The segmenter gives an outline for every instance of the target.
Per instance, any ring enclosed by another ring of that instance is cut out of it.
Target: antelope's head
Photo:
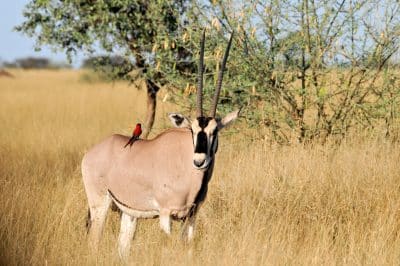
[[[195,169],[207,170],[214,157],[218,147],[218,132],[224,127],[235,120],[239,114],[239,110],[230,113],[221,119],[216,117],[216,110],[219,96],[222,84],[223,76],[233,36],[233,33],[232,33],[226,50],[221,65],[216,88],[209,116],[203,115],[202,100],[203,79],[204,65],[204,53],[205,31],[203,31],[199,61],[198,72],[197,97],[197,118],[191,120],[180,114],[173,113],[169,115],[172,122],[176,127],[188,127],[191,129],[194,149],[193,160],[193,165]]]

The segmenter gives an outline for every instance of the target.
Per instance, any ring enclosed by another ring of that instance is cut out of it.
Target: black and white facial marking
[[[182,122],[183,124],[185,118],[182,115],[178,114],[170,114],[171,117],[170,117],[173,122],[174,120],[174,125],[179,128],[180,126],[181,128]]]
[[[193,121],[191,126],[192,130],[193,138],[194,151],[193,162],[193,166],[197,169],[206,169],[212,161],[217,150],[218,142],[218,124],[215,118],[209,117],[199,117]]]

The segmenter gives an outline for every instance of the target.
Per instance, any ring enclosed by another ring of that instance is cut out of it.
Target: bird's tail
[[[124,149],[125,148],[130,144],[130,140],[124,145]]]

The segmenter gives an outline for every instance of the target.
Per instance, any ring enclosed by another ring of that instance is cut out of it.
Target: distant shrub
[[[99,56],[95,56],[85,59],[82,64],[81,68],[91,69],[99,73],[100,76],[104,76],[103,79],[126,79],[128,73],[133,70],[134,66],[130,60],[121,56],[117,55],[107,56],[109,55],[101,55]]]
[[[46,58],[40,57],[29,57],[25,58],[17,59],[15,62],[17,67],[19,67],[25,69],[40,69],[49,68],[50,64],[50,60]]]
[[[70,64],[60,61],[62,62],[54,62],[47,58],[43,57],[27,57],[23,58],[17,59],[12,62],[4,62],[3,61],[2,66],[6,68],[13,68],[32,69],[61,69],[70,68],[71,66]]]

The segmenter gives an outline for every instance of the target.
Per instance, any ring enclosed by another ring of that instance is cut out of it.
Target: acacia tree
[[[25,20],[22,24],[16,27],[17,30],[26,34],[36,40],[36,50],[46,44],[58,50],[65,51],[70,61],[78,50],[90,55],[100,50],[110,54],[117,54],[124,57],[124,64],[117,67],[110,73],[115,77],[129,79],[145,78],[148,92],[148,115],[144,134],[146,138],[153,124],[156,104],[156,94],[159,88],[155,81],[159,82],[163,74],[157,71],[154,59],[154,47],[164,43],[164,51],[170,50],[169,53],[159,53],[158,57],[168,56],[179,51],[172,40],[179,34],[182,26],[186,23],[182,16],[185,12],[186,4],[185,0],[176,1],[172,0],[149,1],[141,0],[111,0],[107,1],[85,0],[39,0],[28,3],[23,13]],[[135,76],[129,75],[133,69],[137,69]],[[97,62],[101,65],[107,62]]]
[[[132,78],[128,74],[133,67],[141,69],[149,91],[149,125],[154,119],[156,84],[166,84],[173,89],[171,95],[186,107],[193,107],[196,81],[196,53],[202,29],[207,28],[204,92],[205,98],[209,97],[216,83],[220,60],[231,32],[235,34],[220,99],[219,111],[230,111],[235,103],[245,107],[243,111],[249,124],[269,128],[273,140],[285,143],[295,140],[303,142],[315,139],[324,140],[331,136],[342,138],[353,128],[369,129],[380,123],[386,124],[386,135],[395,135],[394,125],[400,118],[400,76],[397,69],[391,66],[390,61],[399,50],[400,36],[400,2],[391,0],[321,0],[231,0],[221,1],[209,0],[181,1],[163,0],[154,1],[134,0],[85,0],[38,0],[30,2],[24,13],[26,21],[16,29],[36,38],[38,47],[45,44],[64,50],[71,56],[79,49],[92,54],[98,47],[111,53],[116,52],[131,63],[114,70],[117,76]]]
[[[390,61],[394,54],[399,53],[400,33],[400,5],[399,1],[351,0],[332,0],[326,1],[304,0],[260,0],[244,1],[229,0],[225,1],[197,1],[193,12],[208,26],[218,28],[223,35],[225,31],[237,30],[235,48],[231,54],[229,71],[237,80],[230,86],[240,88],[242,104],[247,105],[244,111],[250,123],[267,126],[274,140],[287,143],[295,139],[301,142],[317,139],[324,141],[328,137],[333,136],[340,141],[352,128],[369,129],[380,123],[387,123],[387,135],[393,133],[393,123],[400,118],[399,100],[400,76],[397,69],[390,65]],[[226,92],[232,100],[236,98],[235,89]]]

